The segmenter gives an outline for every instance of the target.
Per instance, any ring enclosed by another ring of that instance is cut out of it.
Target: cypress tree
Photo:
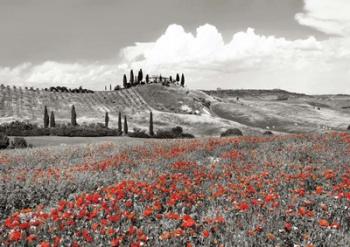
[[[108,128],[109,122],[109,115],[107,111],[105,114],[105,127]]]
[[[184,87],[185,81],[184,73],[183,75],[182,73],[181,80],[181,86]]]
[[[143,73],[141,68],[138,73],[138,82],[142,82],[143,78]]]
[[[72,105],[71,112],[71,125],[73,126],[77,126],[77,122],[76,118],[77,118],[75,107],[76,106]]]
[[[128,117],[124,116],[124,132],[126,136],[128,133],[128,127],[127,118]]]
[[[105,86],[105,91],[107,91],[107,86]]]
[[[169,79],[171,83],[173,80],[171,75]]]
[[[132,69],[130,72],[130,82],[132,86],[134,83],[134,74]]]
[[[110,83],[110,91],[112,91],[112,85]]]
[[[44,128],[48,128],[49,124],[49,117],[48,113],[47,106],[45,106],[44,111]]]
[[[146,78],[146,83],[149,83],[149,75],[147,73]]]
[[[121,112],[119,112],[118,121],[118,130],[121,135],[123,131],[122,128],[122,117]]]
[[[149,134],[150,136],[154,136],[153,121],[153,114],[151,110],[150,115],[150,121],[149,130]]]
[[[127,77],[124,73],[123,80],[123,87],[126,88],[127,88]]]
[[[55,128],[56,127],[55,120],[54,112],[52,111],[51,110],[50,121],[50,126],[51,128]]]
[[[176,81],[179,82],[180,81],[180,77],[178,73],[177,73],[176,77]]]
[[[161,74],[159,78],[160,82],[164,81],[163,80],[162,76]]]

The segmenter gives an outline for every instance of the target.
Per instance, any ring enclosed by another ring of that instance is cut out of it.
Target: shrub
[[[153,137],[160,139],[172,139],[177,138],[177,135],[170,130],[158,130],[155,136]]]
[[[27,148],[28,146],[27,141],[22,137],[15,137],[13,141],[11,141],[11,146],[9,147],[16,149],[23,148]]]
[[[231,128],[233,129],[229,129],[222,133],[221,132],[221,137],[234,136],[241,136],[243,135],[242,131],[237,128]]]
[[[189,133],[182,133],[181,136],[181,138],[186,138],[190,139],[195,138],[195,136]]]
[[[171,129],[171,130],[174,134],[179,135],[181,135],[183,132],[183,128],[181,126],[177,126]]]
[[[150,135],[147,134],[145,130],[137,129],[139,128],[135,128],[134,127],[133,132],[129,133],[128,134],[129,137],[138,138],[150,138]]]
[[[9,145],[10,144],[8,136],[3,133],[0,133],[0,149],[6,149]]]
[[[350,125],[348,125],[347,130],[350,130]]]
[[[272,135],[274,134],[270,131],[266,131],[262,134],[265,135]]]
[[[181,126],[177,126],[169,130],[159,130],[155,136],[153,137],[160,139],[168,139],[185,138],[194,138],[194,135],[187,133],[183,133],[183,130]]]

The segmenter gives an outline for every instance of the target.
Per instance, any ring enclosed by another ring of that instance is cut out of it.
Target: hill
[[[41,125],[43,121],[43,109],[46,104],[50,112],[54,110],[57,123],[70,122],[70,107],[74,104],[77,110],[78,123],[92,123],[103,122],[105,111],[109,112],[111,121],[109,126],[116,127],[119,111],[128,116],[130,129],[135,128],[148,129],[148,123],[149,111],[153,111],[155,130],[181,125],[185,130],[198,136],[217,135],[227,128],[241,128],[245,134],[258,134],[268,129],[278,132],[309,132],[329,130],[345,130],[350,122],[350,95],[309,95],[293,93],[281,90],[219,90],[211,91],[191,90],[175,85],[167,87],[160,84],[150,84],[116,91],[100,91],[88,94],[52,92],[19,88],[0,87],[0,122],[9,122],[15,120],[27,121]]]

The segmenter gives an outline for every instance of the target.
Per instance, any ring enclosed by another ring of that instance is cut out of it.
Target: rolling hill
[[[185,131],[201,136],[217,135],[226,128],[235,127],[242,129],[245,134],[256,134],[261,133],[267,129],[280,133],[293,132],[309,132],[331,130],[345,130],[350,123],[350,95],[321,95],[317,96],[292,93],[281,90],[229,90],[209,91],[191,90],[175,85],[168,87],[157,84],[150,84],[117,91],[99,91],[92,94],[86,94],[51,92],[2,86],[0,88],[0,122],[9,122],[15,120],[27,121],[41,125],[43,120],[43,109],[46,104],[50,112],[54,110],[57,123],[69,122],[71,105],[75,105],[78,116],[78,123],[89,123],[104,122],[104,112],[109,112],[112,127],[117,127],[118,111],[128,116],[130,128],[148,129],[148,123],[149,111],[153,111],[155,130],[180,125],[184,127]]]

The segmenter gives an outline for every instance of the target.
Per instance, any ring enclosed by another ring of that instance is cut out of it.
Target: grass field
[[[114,136],[101,137],[71,137],[49,136],[27,136],[23,138],[25,138],[28,143],[33,145],[33,147],[40,147],[55,146],[64,145],[87,144],[93,144],[105,142],[109,142],[114,144],[123,146],[130,145],[141,145],[146,142],[150,142],[152,140],[148,139],[133,138],[121,136],[113,137]]]
[[[126,147],[113,142],[4,151],[0,153],[0,243],[5,246],[309,246],[350,246],[350,165],[350,135],[345,133],[328,133],[324,134],[305,134],[265,137],[257,136],[234,138],[210,138],[189,140],[159,141]]]

